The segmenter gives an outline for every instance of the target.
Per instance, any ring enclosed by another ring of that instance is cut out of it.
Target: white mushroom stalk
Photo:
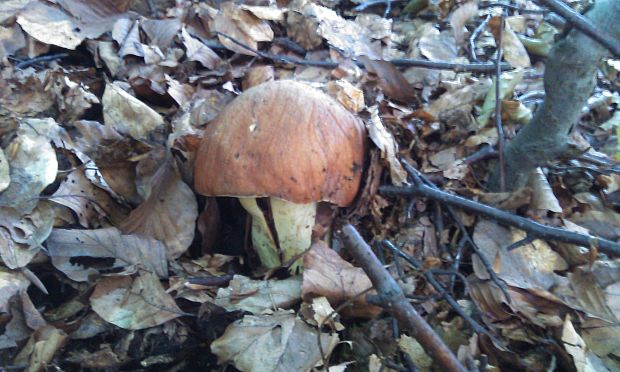
[[[314,225],[316,216],[316,203],[298,204],[273,197],[269,198],[271,206],[271,210],[278,240],[277,245],[263,213],[257,205],[256,198],[245,197],[239,199],[242,205],[252,217],[252,242],[263,265],[269,268],[278,267],[307,250],[311,246],[312,229]],[[303,261],[300,257],[288,268],[292,272],[300,272],[303,267]],[[278,245],[283,256],[279,254]],[[282,262],[279,261],[282,256]]]

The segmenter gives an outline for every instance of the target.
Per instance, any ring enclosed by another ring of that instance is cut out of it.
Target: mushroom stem
[[[242,205],[252,217],[252,243],[263,265],[268,268],[274,268],[282,265],[278,248],[282,251],[282,260],[286,262],[308,249],[311,245],[312,229],[314,225],[316,216],[316,203],[298,204],[275,198],[270,198],[271,210],[279,244],[277,245],[263,213],[258,206],[255,198],[249,197],[238,198]],[[301,271],[302,263],[301,257],[293,263],[289,268],[291,272]]]
[[[281,264],[277,246],[269,228],[263,213],[256,203],[256,198],[250,197],[240,197],[239,200],[244,209],[251,215],[252,221],[252,244],[257,253],[262,264],[263,265],[268,268],[275,268],[280,266]]]
[[[297,204],[273,197],[270,198],[272,215],[277,233],[280,248],[283,253],[283,260],[286,262],[309,248],[311,244],[312,232],[315,223],[317,203]],[[303,259],[299,258],[289,268],[290,272],[301,271]]]

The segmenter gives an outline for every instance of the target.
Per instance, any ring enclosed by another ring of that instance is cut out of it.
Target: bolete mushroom
[[[252,218],[252,242],[263,265],[269,268],[280,266],[309,248],[315,219],[317,202],[326,201],[343,207],[351,204],[357,194],[360,183],[365,151],[365,133],[363,125],[359,119],[326,94],[305,84],[289,80],[267,82],[249,89],[232,101],[206,129],[197,154],[195,172],[195,188],[198,193],[210,196],[236,196]],[[256,201],[262,197],[268,197],[275,231],[271,230],[263,212]],[[296,270],[301,261],[297,260],[289,269]]]

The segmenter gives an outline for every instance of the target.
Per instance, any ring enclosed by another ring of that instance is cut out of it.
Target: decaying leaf
[[[406,103],[412,103],[417,101],[417,96],[413,88],[398,69],[391,62],[380,60],[373,60],[366,56],[360,56],[359,59],[361,60],[368,71],[376,75],[379,81],[379,86],[387,96],[398,101]]]
[[[132,235],[122,235],[118,229],[112,227],[99,230],[55,229],[46,242],[53,265],[74,281],[88,281],[89,275],[98,274],[98,269],[86,267],[76,262],[72,262],[72,258],[84,257],[107,258],[115,258],[114,262],[110,264],[110,268],[122,268],[128,271],[138,266],[151,271],[164,279],[168,273],[165,247],[163,243],[151,238]]]
[[[365,295],[359,295],[372,287],[372,283],[361,268],[357,268],[341,258],[336,252],[332,250],[324,242],[316,242],[304,256],[304,267],[302,289],[302,296],[306,302],[317,296],[325,296],[333,307],[338,307],[346,301],[350,301],[350,306],[345,307],[341,312],[342,316],[371,318],[381,313],[382,309],[366,302]]]
[[[272,29],[267,22],[261,19],[249,11],[236,6],[231,2],[225,2],[220,5],[220,10],[214,15],[214,19],[211,25],[212,30],[231,37],[241,42],[254,50],[257,50],[257,42],[266,41],[271,41],[274,36]],[[246,48],[240,46],[229,39],[222,35],[218,35],[219,41],[227,48],[235,52],[247,55],[254,55],[254,53]]]
[[[510,63],[510,65],[516,68],[521,68],[530,67],[531,65],[530,59],[526,49],[516,34],[512,29],[509,22],[505,22],[505,24],[502,35],[502,44],[504,57],[506,61]],[[500,16],[495,16],[489,21],[489,25],[493,32],[497,41],[500,27]]]
[[[50,325],[45,325],[34,332],[26,344],[15,358],[14,363],[29,365],[26,371],[31,372],[36,372],[45,370],[47,366],[51,363],[55,355],[65,344],[69,338],[65,332]]]
[[[214,69],[221,61],[220,57],[210,48],[198,39],[191,36],[184,27],[182,29],[181,36],[186,49],[187,59],[200,62],[205,67],[209,69]]]
[[[17,21],[25,32],[43,43],[59,46],[59,47],[73,50],[83,41],[83,37],[78,33],[79,27],[71,17],[57,8],[43,4],[45,3],[33,1],[27,7],[20,11]]]
[[[54,212],[49,203],[41,201],[32,212],[23,215],[14,209],[6,207],[0,208],[0,256],[7,267],[13,269],[25,267],[40,250],[43,243],[51,233],[54,221]]]
[[[137,330],[156,326],[181,316],[182,313],[170,295],[166,293],[157,276],[147,272],[143,272],[135,278],[129,276],[113,277],[106,277],[99,280],[90,299],[91,306],[96,313],[107,321],[121,328],[132,330]]]
[[[103,113],[105,124],[124,134],[128,134],[132,137],[139,140],[146,139],[150,133],[156,129],[164,123],[163,118],[151,108],[119,87],[113,84],[107,84],[102,100],[103,108]]]
[[[136,234],[157,239],[165,243],[167,248],[167,258],[172,259],[177,258],[186,251],[194,238],[195,228],[195,222],[198,216],[198,207],[194,192],[185,184],[177,173],[173,158],[164,162],[151,179],[151,192],[144,202],[130,213],[128,219],[123,222],[120,227],[124,233]]]
[[[391,133],[384,126],[379,116],[378,107],[374,106],[369,108],[371,116],[370,120],[366,121],[366,126],[370,137],[374,144],[381,150],[382,156],[388,163],[390,167],[390,173],[393,185],[401,185],[407,182],[407,173],[405,172],[396,156],[398,152],[398,146]]]
[[[293,277],[282,280],[261,280],[263,281],[252,280],[243,276],[235,275],[227,288],[222,288],[218,290],[215,303],[229,311],[241,310],[257,314],[259,314],[267,310],[273,310],[281,308],[285,309],[301,300],[301,277]]]
[[[0,313],[9,313],[9,302],[12,297],[27,289],[30,284],[29,280],[24,275],[18,271],[11,271],[0,267]]]
[[[232,324],[228,327],[223,335],[211,344],[211,351],[218,356],[218,363],[231,362],[240,370],[246,372],[299,371],[309,371],[321,361],[321,355],[316,340],[320,340],[324,354],[329,355],[339,340],[338,335],[323,333],[319,335],[317,330],[309,326],[293,314],[285,311],[279,311],[272,315],[252,316],[246,316]]]
[[[28,213],[37,206],[39,193],[46,187],[55,180],[58,164],[54,150],[50,144],[49,139],[42,136],[24,133],[12,140],[5,150],[5,154],[10,165],[10,172],[11,182],[6,190],[0,194],[0,206],[7,206],[18,210],[23,213]]]

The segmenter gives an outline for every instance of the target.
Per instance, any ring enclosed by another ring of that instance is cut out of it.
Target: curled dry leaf
[[[130,213],[129,217],[119,226],[124,233],[137,234],[157,239],[165,243],[167,248],[167,258],[172,259],[177,258],[186,251],[194,238],[195,222],[198,216],[198,208],[195,195],[191,188],[185,184],[177,173],[174,161],[171,157],[164,162],[151,179],[151,192],[144,202]]]
[[[124,134],[128,134],[135,139],[139,140],[146,139],[150,133],[160,126],[164,124],[163,118],[151,108],[119,87],[113,84],[107,84],[102,100],[103,108],[103,113],[105,124]]]
[[[293,277],[283,280],[252,280],[246,277],[239,275],[235,275],[227,288],[220,288],[217,293],[215,304],[224,308],[228,311],[232,311],[241,310],[250,312],[255,314],[259,314],[267,310],[282,308],[286,309],[301,300],[301,277]]]
[[[366,120],[366,126],[370,137],[373,142],[381,151],[382,156],[389,164],[392,183],[396,185],[401,185],[407,182],[407,175],[396,155],[398,152],[398,146],[393,136],[384,126],[379,116],[378,107],[373,105],[369,110],[371,115],[370,120]]]
[[[182,29],[181,34],[182,40],[185,46],[187,58],[192,61],[200,62],[203,66],[211,70],[216,68],[221,62],[220,57],[210,48],[198,39],[191,36],[184,27]]]
[[[117,229],[113,227],[97,230],[83,230],[55,229],[49,237],[46,243],[53,265],[74,281],[86,282],[90,275],[98,274],[98,270],[80,265],[71,260],[80,257],[111,258],[115,259],[109,268],[116,269],[121,268],[128,271],[138,266],[150,271],[163,278],[167,277],[168,272],[165,247],[163,243],[151,238],[132,235],[124,235]]]
[[[161,285],[157,276],[147,272],[143,272],[135,278],[127,276],[117,277],[105,277],[99,280],[90,299],[93,310],[106,321],[124,329],[137,330],[157,326],[180,316],[182,313],[172,298]]]
[[[167,19],[145,19],[141,21],[141,28],[147,35],[150,45],[155,45],[162,51],[166,51],[173,43],[176,36],[181,28],[181,21],[177,18],[171,18]]]
[[[227,327],[225,333],[211,344],[211,350],[218,358],[218,363],[232,362],[237,369],[246,372],[305,371],[309,371],[321,361],[321,354],[317,344],[317,339],[320,340],[324,354],[329,355],[339,340],[337,334],[322,333],[311,327],[291,313],[284,311],[279,311],[272,315],[252,316],[246,316]]]
[[[336,307],[347,301],[351,301],[351,305],[346,307],[342,310],[341,315],[352,317],[372,318],[381,313],[382,309],[366,302],[366,295],[356,296],[372,287],[372,283],[361,268],[357,268],[341,258],[336,252],[331,249],[323,242],[316,242],[304,257],[304,268],[302,288],[302,296],[306,302],[312,298],[323,296],[327,298],[332,306]]]

